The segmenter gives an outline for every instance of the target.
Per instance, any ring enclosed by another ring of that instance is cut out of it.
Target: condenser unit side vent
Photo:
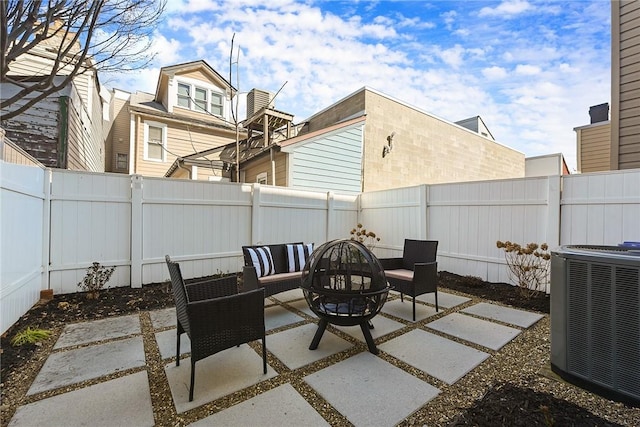
[[[256,89],[252,89],[247,95],[247,118],[253,116],[256,112],[265,107],[274,108],[274,101],[273,103],[274,94],[270,92],[262,90]]]

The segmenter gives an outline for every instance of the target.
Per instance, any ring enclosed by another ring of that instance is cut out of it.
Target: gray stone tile
[[[249,426],[253,425],[272,426],[330,426],[313,408],[291,385],[287,383],[234,406],[191,424],[192,427],[204,427],[216,425],[221,426]]]
[[[116,338],[118,338],[141,333],[139,316],[137,315],[131,315],[104,319],[67,325],[64,329],[54,347],[56,349]]]
[[[405,301],[401,301],[399,298],[391,301],[387,301],[380,311],[408,321],[413,322],[413,303],[411,297],[405,297]],[[420,321],[429,317],[437,314],[435,307],[427,306],[420,303],[416,303],[416,322]]]
[[[491,355],[486,353],[419,329],[415,329],[378,346],[379,349],[419,369],[428,374],[449,384],[453,384]]]
[[[325,399],[352,423],[356,426],[393,426],[434,398],[439,393],[438,389],[379,358],[366,351],[305,377],[304,380]]]
[[[309,350],[309,346],[317,330],[317,324],[306,324],[301,326],[290,329],[271,335],[267,335],[267,349],[281,361],[290,369],[295,369],[345,350],[354,345],[332,333],[327,329],[324,333],[317,350]]]
[[[518,326],[523,328],[527,328],[531,326],[541,319],[543,315],[526,311],[498,305],[489,303],[478,303],[461,311],[461,312],[477,315],[477,316],[500,321],[506,323]]]
[[[94,426],[98,427],[129,426],[154,426],[154,419],[149,387],[147,372],[143,371],[84,388],[44,399],[18,408],[8,426],[14,427],[25,426]]]
[[[448,293],[438,291],[438,303],[439,309],[445,308],[445,309],[454,307],[465,303],[471,300],[470,298]],[[435,293],[430,293],[428,294],[424,294],[417,297],[416,296],[416,300],[425,302],[431,304],[435,306]]]
[[[458,313],[453,313],[425,325],[430,328],[461,339],[495,350],[500,349],[518,335],[521,331],[517,329]]]
[[[302,289],[298,288],[277,294],[271,296],[274,300],[282,302],[288,302],[300,299],[304,299],[304,295]]]
[[[165,372],[171,391],[177,413],[181,413],[258,383],[276,376],[276,371],[268,365],[267,375],[263,374],[261,355],[257,354],[249,345],[245,344],[238,347],[233,347],[196,362],[194,398],[193,402],[188,401],[189,391],[191,363],[189,358],[181,360],[179,367],[172,363],[165,366]],[[267,337],[267,347],[269,342]]]
[[[131,338],[93,346],[72,350],[57,352],[50,355],[28,391],[27,395],[33,394],[107,375],[120,371],[146,365],[142,336]]]
[[[405,327],[405,325],[381,315],[378,315],[371,320],[375,328],[370,330],[373,338],[376,339]],[[338,329],[346,333],[365,343],[365,339],[359,325],[353,326],[341,326],[333,325]]]
[[[155,334],[156,341],[158,345],[160,353],[162,359],[166,359],[175,356],[176,351],[176,329],[172,329],[164,331]],[[180,346],[180,356],[190,352],[190,339],[186,333],[181,335]]]
[[[317,316],[309,307],[307,302],[303,299],[304,300],[300,300],[293,302],[289,302],[288,304],[292,307],[312,317],[317,318]]]
[[[157,329],[171,327],[176,327],[177,325],[176,311],[175,307],[151,311],[150,314],[151,321],[154,329]]]
[[[304,320],[303,318],[296,314],[279,305],[265,308],[265,326],[267,331],[272,330],[277,328],[295,323]]]

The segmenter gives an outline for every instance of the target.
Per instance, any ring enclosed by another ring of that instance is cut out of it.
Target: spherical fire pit
[[[351,326],[360,325],[370,352],[374,354],[378,353],[370,331],[369,320],[376,316],[386,301],[389,289],[382,266],[374,254],[362,243],[347,238],[328,242],[315,249],[305,266],[302,275],[302,287],[305,298],[310,308],[320,319],[317,331],[309,348],[312,350],[316,349],[326,328],[329,323],[342,326]]]

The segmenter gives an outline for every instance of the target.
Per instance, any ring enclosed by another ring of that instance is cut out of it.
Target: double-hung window
[[[144,156],[145,160],[159,161],[164,162],[166,157],[165,155],[166,133],[166,125],[161,123],[153,122],[145,122],[145,130],[144,134],[145,140],[145,149]]]
[[[218,116],[222,116],[223,114],[223,99],[222,94],[214,92],[211,92],[211,96],[210,113]]]
[[[207,111],[207,96],[208,90],[202,88],[196,87],[195,90],[195,107],[196,111],[205,112]]]
[[[177,105],[190,109],[191,109],[191,86],[187,84],[178,83]]]

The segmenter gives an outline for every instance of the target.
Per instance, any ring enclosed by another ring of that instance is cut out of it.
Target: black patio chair
[[[387,280],[395,291],[400,292],[402,302],[404,294],[411,296],[413,299],[413,321],[416,321],[416,308],[415,297],[427,293],[434,293],[436,310],[438,312],[437,286],[438,282],[436,257],[438,241],[405,239],[404,243],[403,254],[402,258],[385,258],[379,259],[384,269]]]
[[[267,372],[264,313],[264,289],[258,289],[238,294],[236,275],[208,281],[184,283],[178,262],[171,261],[167,254],[166,260],[170,275],[176,307],[177,328],[176,367],[180,365],[180,336],[185,332],[191,340],[191,373],[189,395],[189,401],[193,400],[195,374],[195,362],[226,349],[256,340],[262,339],[263,374]]]

